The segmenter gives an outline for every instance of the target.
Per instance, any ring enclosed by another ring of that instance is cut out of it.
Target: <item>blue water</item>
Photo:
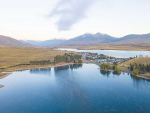
[[[85,64],[81,65],[73,65],[54,68],[40,69],[27,70],[27,71],[14,72],[10,75],[0,80],[0,84],[5,86],[2,88],[0,88],[0,113],[106,113],[139,113],[150,113],[150,83],[149,81],[132,76],[128,73],[116,73],[109,71],[100,71],[98,66],[94,64]]]
[[[124,50],[83,50],[73,49],[69,48],[71,49],[67,48],[58,48],[58,50],[63,50],[64,52],[64,50],[68,51],[83,52],[88,52],[102,54],[115,57],[122,58],[136,57],[136,54],[139,58],[139,55],[143,55],[143,57],[147,56],[150,57],[150,51],[138,51]]]

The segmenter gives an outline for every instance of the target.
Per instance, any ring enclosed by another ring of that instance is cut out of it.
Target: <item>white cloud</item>
[[[78,22],[83,19],[87,17],[85,13],[96,0],[60,0],[56,5],[56,6],[49,15],[49,17],[54,17],[52,16],[58,15],[60,16],[59,20],[56,23],[57,27],[59,31],[66,31],[71,29],[72,25],[76,24]]]

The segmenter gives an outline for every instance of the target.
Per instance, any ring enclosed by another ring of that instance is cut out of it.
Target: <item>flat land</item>
[[[125,43],[127,44],[118,43],[114,43],[104,44],[105,43],[98,45],[91,46],[93,45],[79,46],[59,46],[59,48],[74,48],[84,50],[137,50],[146,51],[150,51],[150,44],[142,44],[144,43],[140,44],[131,44]]]
[[[71,52],[63,51],[55,50],[48,48],[40,48],[36,47],[38,48],[30,47],[0,47],[0,68],[7,68],[11,66],[13,66],[19,64],[28,64],[30,61],[49,60],[52,62],[53,62],[55,56],[58,55],[62,55],[66,53],[70,53]]]
[[[135,58],[128,61],[124,62],[118,65],[121,66],[126,67],[130,67],[130,64],[134,64],[135,63],[140,64],[140,63],[145,65],[150,64],[150,57],[145,57],[141,58]]]

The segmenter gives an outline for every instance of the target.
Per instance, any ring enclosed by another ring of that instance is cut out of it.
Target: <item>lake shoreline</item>
[[[32,65],[31,67],[27,68],[23,68],[19,69],[20,66],[16,68],[19,68],[17,69],[9,69],[11,70],[7,69],[1,72],[4,73],[18,71],[22,71],[26,70],[35,69],[48,68],[58,67],[63,66],[74,64],[76,63],[58,63],[60,64],[52,65],[46,65],[40,66],[42,65],[38,66],[40,65]],[[32,66],[33,66],[33,67],[32,68]]]
[[[7,70],[6,68],[6,71],[2,71],[0,74],[3,73],[7,73],[8,71],[8,75],[5,76],[5,77],[11,74],[10,72],[21,71],[29,70],[34,69],[48,68],[51,68],[63,66],[75,64],[76,63],[58,63],[60,64],[52,65],[44,65],[46,66],[33,65],[36,67],[25,68],[17,69]],[[150,77],[139,75],[133,75],[140,78],[147,79],[147,80],[150,79]],[[97,68],[100,70],[111,71],[115,71],[112,69],[105,69]],[[94,64],[100,67],[99,65],[94,63],[88,62],[83,62],[84,65],[84,63],[87,64]],[[133,74],[131,72],[125,71],[120,71],[118,72],[123,72]]]
[[[7,73],[3,72],[1,73],[0,74],[0,79],[2,79],[6,77],[11,74],[13,73]]]
[[[148,80],[150,80],[150,77],[146,76],[138,75],[134,75],[130,72],[124,71],[118,71],[120,72],[129,73],[133,75],[134,76]],[[99,67],[99,70],[111,71],[115,71],[116,70],[110,69],[100,69]]]

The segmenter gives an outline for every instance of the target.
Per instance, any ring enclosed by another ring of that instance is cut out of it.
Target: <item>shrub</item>
[[[113,68],[109,65],[111,64],[105,63],[101,64],[100,65],[101,69],[110,69]]]
[[[30,65],[44,65],[51,64],[51,61],[49,60],[42,60],[40,61],[30,61]]]
[[[79,58],[78,63],[83,63],[82,59],[80,59]]]
[[[74,63],[77,63],[77,61],[78,60],[74,59]]]
[[[135,75],[138,75],[139,74],[139,70],[137,69],[136,69],[132,72],[134,76]]]
[[[121,68],[120,67],[116,67],[115,70],[117,72],[121,71]]]

